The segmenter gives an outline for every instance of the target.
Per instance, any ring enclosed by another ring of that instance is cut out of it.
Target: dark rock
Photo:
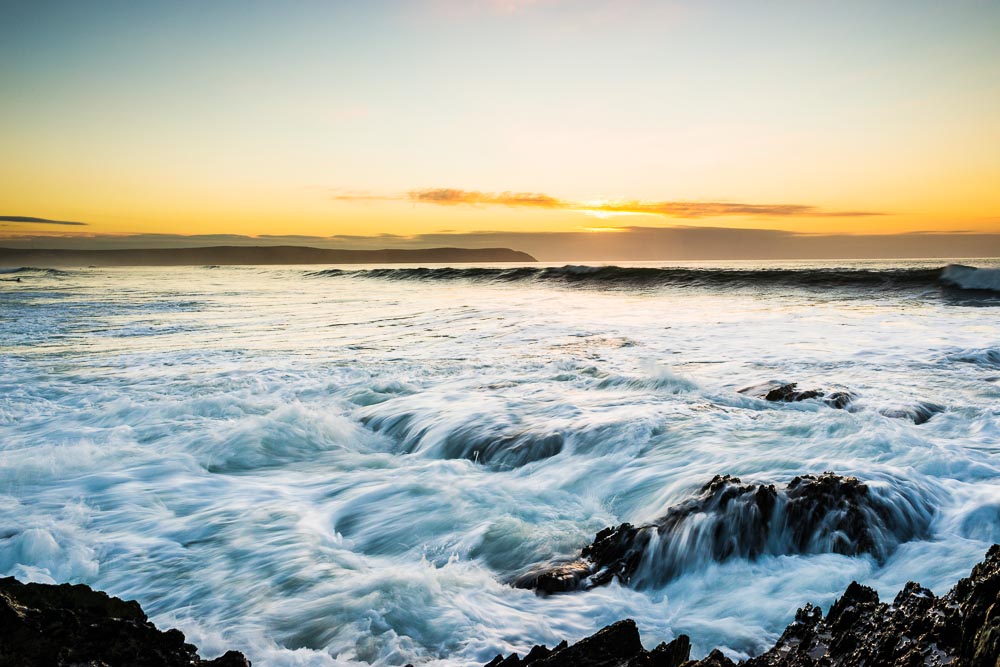
[[[435,450],[440,457],[448,459],[465,459],[486,465],[504,468],[517,467],[560,454],[565,444],[565,438],[561,433],[545,431],[539,432],[524,430],[508,424],[474,423],[453,429],[442,435],[437,434],[434,429],[436,422],[419,411],[385,411],[393,406],[387,402],[368,409],[360,420],[369,428],[392,438],[398,442],[395,451],[399,453],[410,453],[427,448]]]
[[[625,619],[608,626],[581,641],[554,651],[547,656],[533,663],[534,667],[609,667],[628,664],[631,659],[646,653],[642,646],[636,624],[632,619]]]
[[[120,600],[83,585],[24,584],[13,578],[1,578],[0,583],[0,664],[22,667],[56,667],[82,665],[101,667],[249,667],[250,663],[241,653],[231,651],[214,660],[201,660],[194,646],[186,643],[183,633],[175,629],[160,631],[149,621],[137,602]]]
[[[824,397],[824,402],[836,409],[845,409],[854,400],[854,395],[848,392],[838,391],[830,394]]]
[[[795,402],[823,396],[823,393],[817,390],[796,391],[797,383],[790,383],[773,389],[764,395],[764,399],[773,402]]]
[[[941,597],[910,581],[889,605],[881,602],[875,590],[854,582],[831,607],[825,620],[819,608],[809,604],[800,609],[771,650],[739,664],[745,667],[1000,667],[1000,545],[994,545],[968,578],[963,579],[947,594]],[[530,663],[535,666],[586,667],[735,667],[734,663],[717,649],[701,660],[689,661],[690,641],[683,635],[648,652],[641,647],[635,623],[626,619],[568,647],[563,643],[543,659]]]
[[[962,580],[947,595],[937,598],[928,590],[910,581],[890,604],[880,602],[876,592],[853,582],[842,597],[832,606],[826,619],[804,624],[796,622],[788,628],[773,648],[746,663],[747,667],[816,667],[828,665],[847,667],[914,666],[997,667],[1000,655],[1000,546],[996,544],[988,553],[985,562],[976,566],[970,577]]]
[[[654,667],[679,667],[689,660],[691,647],[688,635],[680,635],[669,643],[661,643],[649,652],[651,662]]]
[[[514,579],[514,586],[552,593],[603,585],[615,578],[633,586],[656,585],[672,579],[689,567],[736,558],[754,559],[762,555],[816,553],[869,554],[882,561],[901,543],[925,535],[933,512],[925,500],[894,488],[891,494],[877,494],[857,478],[827,473],[819,475],[805,475],[794,478],[782,489],[766,484],[744,484],[732,476],[716,476],[694,497],[671,508],[656,522],[638,527],[627,523],[601,530],[575,561],[540,564]]]
[[[540,570],[535,574],[529,574],[522,587],[536,589],[548,593],[564,592],[579,589],[582,580],[590,576],[593,572],[589,563],[579,560],[567,563],[559,564]]]
[[[535,645],[522,661],[522,665],[529,665],[536,661],[546,657],[551,654],[551,650],[542,645]]]
[[[924,424],[937,414],[944,412],[945,407],[941,405],[927,402],[922,402],[915,405],[901,408],[885,408],[879,411],[883,416],[900,419],[908,419],[912,421],[917,425]]]
[[[698,667],[735,667],[734,663],[717,649],[714,649],[707,657],[695,663]]]
[[[854,400],[854,395],[845,391],[836,391],[829,394],[820,390],[797,390],[797,383],[782,384],[773,382],[768,382],[740,389],[739,393],[755,396],[771,402],[797,402],[812,399],[821,399],[829,406],[838,409],[845,409]]]
[[[633,620],[625,618],[572,645],[562,642],[551,651],[538,645],[522,660],[515,653],[505,658],[498,655],[484,667],[578,667],[680,667],[689,662],[690,640],[686,635],[681,635],[669,643],[662,643],[651,651],[646,651],[641,644],[637,627]],[[732,662],[718,662],[717,667],[730,667]]]

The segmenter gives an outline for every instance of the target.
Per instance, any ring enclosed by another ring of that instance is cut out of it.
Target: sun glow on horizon
[[[133,234],[402,238],[436,234],[436,230],[559,233],[590,229],[585,220],[635,216],[640,226],[684,225],[816,234],[1000,233],[1000,89],[995,84],[1000,52],[1000,5],[919,3],[905,13],[878,3],[766,7],[715,0],[694,4],[649,2],[517,3],[500,11],[486,4],[447,12],[438,2],[417,2],[376,8],[360,3],[323,3],[300,9],[268,4],[248,13],[234,0],[221,0],[208,10],[186,3],[149,2],[129,6],[98,0],[49,12],[44,2],[16,4],[0,26],[0,87],[6,94],[0,117],[0,236],[89,238]]]

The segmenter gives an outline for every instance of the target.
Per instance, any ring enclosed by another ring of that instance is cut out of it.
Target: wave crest
[[[69,272],[60,269],[39,267],[0,267],[0,274],[9,274],[30,273],[46,275],[67,275]]]
[[[1000,292],[1000,269],[990,268],[979,268],[957,264],[947,266],[942,270],[940,279],[942,283],[963,289]]]
[[[528,282],[591,286],[652,287],[663,286],[722,288],[756,288],[779,287],[787,288],[885,290],[952,288],[975,290],[1000,291],[1000,269],[978,268],[956,264],[938,268],[863,269],[851,268],[805,269],[721,269],[568,265],[557,267],[442,267],[351,269],[328,269],[306,273],[310,278],[337,278],[341,277],[406,281],[445,281],[462,280],[480,283]]]

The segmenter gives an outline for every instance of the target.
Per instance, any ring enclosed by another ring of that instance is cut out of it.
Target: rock
[[[505,468],[517,467],[560,454],[565,444],[564,434],[544,429],[540,431],[526,430],[514,424],[494,423],[489,420],[440,429],[440,417],[436,405],[432,411],[425,406],[406,410],[407,399],[397,398],[363,409],[361,420],[368,428],[392,438],[396,443],[394,451],[398,453],[412,453],[418,451],[433,451],[437,456],[447,459],[465,459],[484,465]]]
[[[854,581],[823,617],[821,609],[807,603],[769,651],[740,663],[740,667],[992,667],[1000,666],[1000,545],[994,545],[980,563],[946,595],[939,597],[914,582],[908,583],[889,605],[881,602],[875,591]],[[1,578],[0,583],[0,665],[28,667],[251,667],[244,655],[233,650],[214,660],[202,660],[179,630],[157,631],[135,601],[123,601],[82,585],[23,584],[12,578]],[[647,652],[642,645],[635,622],[625,618],[570,646],[564,641],[552,649],[535,645],[524,658],[497,656],[487,667],[733,667],[734,663],[717,649],[698,661],[690,661],[690,640],[684,634]]]
[[[1000,545],[994,545],[968,578],[963,579],[947,594],[940,597],[910,581],[889,605],[881,602],[875,591],[854,581],[831,607],[825,620],[820,608],[806,603],[772,648],[760,655],[738,664],[743,667],[1000,667]],[[543,658],[508,663],[500,656],[488,666],[523,667],[529,664],[540,667],[735,667],[734,663],[717,649],[701,660],[689,661],[690,641],[683,635],[648,652],[642,648],[634,621],[628,620],[618,622],[571,646],[562,644],[550,652],[538,652]]]
[[[771,402],[797,402],[810,399],[822,399],[824,403],[836,409],[845,409],[854,400],[854,395],[845,391],[836,391],[829,394],[820,390],[807,390],[801,391],[797,389],[797,383],[790,383],[784,384],[773,382],[767,382],[740,389],[739,393],[755,396]]]
[[[763,399],[774,402],[795,402],[820,397],[824,394],[818,390],[796,391],[797,383],[791,383],[774,388],[764,395]]]
[[[688,651],[683,650],[684,646],[690,647],[687,638],[676,648],[671,648],[675,642],[650,652],[645,651],[640,641],[638,629],[633,620],[625,618],[572,645],[568,645],[564,642],[550,651],[543,646],[536,646],[522,660],[515,653],[505,658],[499,655],[485,667],[593,667],[677,667],[688,658]],[[662,662],[683,655],[679,662]]]
[[[735,664],[720,651],[718,649],[714,649],[707,657],[695,663],[698,667],[735,667]]]
[[[655,522],[638,527],[627,523],[601,530],[575,561],[540,564],[514,579],[513,585],[546,593],[557,593],[607,584],[614,579],[637,586],[662,584],[688,568],[735,558],[755,559],[760,556],[811,553],[869,554],[883,561],[900,543],[925,535],[934,511],[926,501],[899,489],[876,494],[862,481],[828,472],[820,475],[802,475],[791,480],[783,489],[771,484],[742,484],[738,477],[716,476],[694,497],[671,508]]]
[[[824,397],[824,402],[836,409],[846,409],[853,400],[855,396],[849,392],[841,391],[836,391]]]
[[[976,566],[969,578],[963,579],[946,595],[938,598],[929,590],[910,581],[890,604],[881,603],[876,592],[855,582],[831,608],[826,620],[817,615],[805,624],[798,619],[785,632],[771,650],[746,662],[746,667],[818,667],[825,664],[846,667],[914,666],[997,667],[1000,661],[1000,545],[993,545],[983,563]]]
[[[175,629],[160,631],[149,621],[137,602],[120,600],[84,585],[22,583],[13,578],[0,578],[0,665],[16,665],[20,667],[55,667],[83,665],[97,667],[249,667],[250,663],[241,653],[230,651],[215,660],[201,660],[194,646],[186,643],[183,633]]]
[[[652,663],[655,667],[679,667],[689,660],[691,644],[688,636],[682,634],[669,643],[662,643],[657,646],[650,652],[650,656]]]
[[[944,412],[945,407],[938,404],[926,402],[922,402],[912,406],[893,408],[884,408],[879,411],[883,416],[900,419],[908,419],[912,421],[917,425],[924,424],[937,414]]]
[[[581,560],[561,564],[557,564],[539,571],[531,579],[530,584],[520,587],[536,589],[548,593],[566,592],[579,588],[582,580],[592,575],[592,567],[588,562]]]

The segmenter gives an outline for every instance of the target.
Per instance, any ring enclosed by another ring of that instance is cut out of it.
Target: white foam
[[[949,284],[968,290],[981,290],[1000,291],[1000,269],[992,268],[979,268],[955,264],[946,266],[942,273],[941,280]]]
[[[303,279],[301,268],[225,269],[113,269],[72,272],[60,278],[58,293],[37,280],[3,292],[0,341],[0,573],[40,581],[81,581],[141,603],[159,627],[179,627],[210,656],[235,647],[263,666],[424,663],[444,667],[484,663],[497,654],[581,638],[622,617],[635,617],[647,647],[688,632],[697,657],[720,645],[733,657],[750,655],[772,641],[805,601],[827,605],[855,578],[889,596],[911,578],[941,593],[980,559],[998,531],[1000,419],[989,351],[1000,348],[1000,308],[976,308],[885,293],[862,299],[817,292],[742,294],[692,289],[660,294],[568,289],[534,280],[512,284]],[[936,507],[929,540],[901,543],[886,561],[821,553],[697,563],[673,581],[639,591],[618,585],[547,599],[502,583],[521,569],[554,557],[574,556],[604,526],[651,521],[720,472],[751,482],[786,482],[797,474],[830,470],[907,488]],[[812,401],[779,405],[738,394],[737,389],[771,378],[788,378],[805,390],[845,387],[859,395],[849,412]],[[488,461],[476,456],[483,444],[505,439],[531,453],[552,433],[564,439],[558,453]],[[883,416],[880,409],[935,402],[947,408],[924,424]]]

